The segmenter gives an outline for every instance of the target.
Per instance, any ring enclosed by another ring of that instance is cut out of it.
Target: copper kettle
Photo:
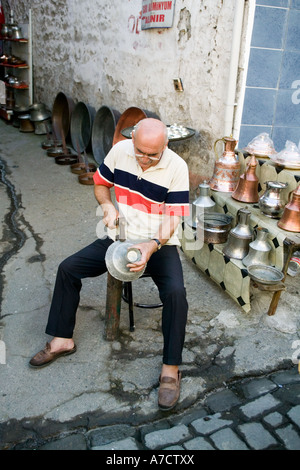
[[[258,185],[259,181],[256,175],[257,160],[254,155],[252,155],[247,165],[246,170],[244,174],[240,176],[239,182],[235,190],[232,195],[232,198],[239,201],[249,203],[253,203],[258,202],[259,198],[258,189]]]
[[[211,188],[216,191],[227,192],[233,192],[237,186],[239,177],[240,169],[240,163],[234,151],[237,141],[232,137],[224,137],[215,141],[214,148],[215,154],[218,160],[215,162],[214,173],[212,178],[209,183]],[[224,142],[224,149],[223,153],[219,158],[216,149],[217,143],[221,141]]]
[[[289,201],[292,193],[292,200],[285,206],[282,217],[278,222],[278,226],[283,229],[289,231],[296,232],[300,232],[300,183],[297,188],[289,193]]]

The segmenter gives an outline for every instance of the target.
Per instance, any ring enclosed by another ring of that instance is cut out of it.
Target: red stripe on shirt
[[[167,205],[164,203],[159,204],[144,198],[141,194],[132,192],[123,187],[115,186],[115,192],[116,198],[118,203],[126,205],[131,207],[135,209],[146,213],[159,215],[166,214],[172,216],[181,216],[189,214],[189,206],[183,205]]]
[[[93,177],[94,183],[94,184],[98,185],[102,185],[106,186],[110,188],[113,187],[113,184],[108,181],[101,176],[98,170],[94,173]]]

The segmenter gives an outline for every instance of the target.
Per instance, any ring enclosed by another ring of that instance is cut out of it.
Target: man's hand
[[[94,185],[94,192],[95,196],[103,211],[103,221],[104,225],[111,229],[116,228],[115,221],[119,218],[119,214],[111,200],[110,188],[102,185]]]
[[[103,217],[103,221],[104,225],[111,229],[117,228],[116,227],[116,222],[119,216],[119,214],[113,204],[102,204],[103,213],[104,213]]]
[[[139,243],[129,248],[134,248],[138,249],[141,253],[141,259],[135,263],[131,263],[127,264],[127,267],[131,269],[129,270],[133,272],[138,272],[144,269],[148,261],[153,253],[157,251],[157,245],[155,241],[151,240],[149,242],[145,242]]]

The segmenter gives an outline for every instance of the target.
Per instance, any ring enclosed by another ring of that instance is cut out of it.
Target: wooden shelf
[[[13,114],[13,111],[12,110],[8,110],[4,107],[0,106],[0,117],[4,119],[9,121],[9,119],[10,121]]]
[[[0,35],[0,40],[7,41],[9,41],[17,43],[28,43],[28,39],[24,38],[18,39],[9,38],[1,37]]]
[[[17,86],[12,84],[6,83],[5,82],[5,86],[11,88],[21,90],[27,90],[29,88],[27,84],[25,85],[26,84],[22,85],[17,85]]]
[[[16,65],[5,63],[0,63],[0,66],[10,68],[17,68],[28,69],[29,67],[27,63],[17,64]]]

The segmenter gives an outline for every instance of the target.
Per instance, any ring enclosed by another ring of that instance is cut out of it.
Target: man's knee
[[[69,256],[69,257],[65,259],[60,263],[58,267],[58,271],[65,273],[72,273],[74,270],[75,263],[74,262],[74,258],[73,256]]]
[[[180,302],[183,305],[187,304],[186,291],[185,287],[174,284],[175,285],[172,285],[168,286],[168,288],[164,293],[162,302],[169,302],[176,303]]]

